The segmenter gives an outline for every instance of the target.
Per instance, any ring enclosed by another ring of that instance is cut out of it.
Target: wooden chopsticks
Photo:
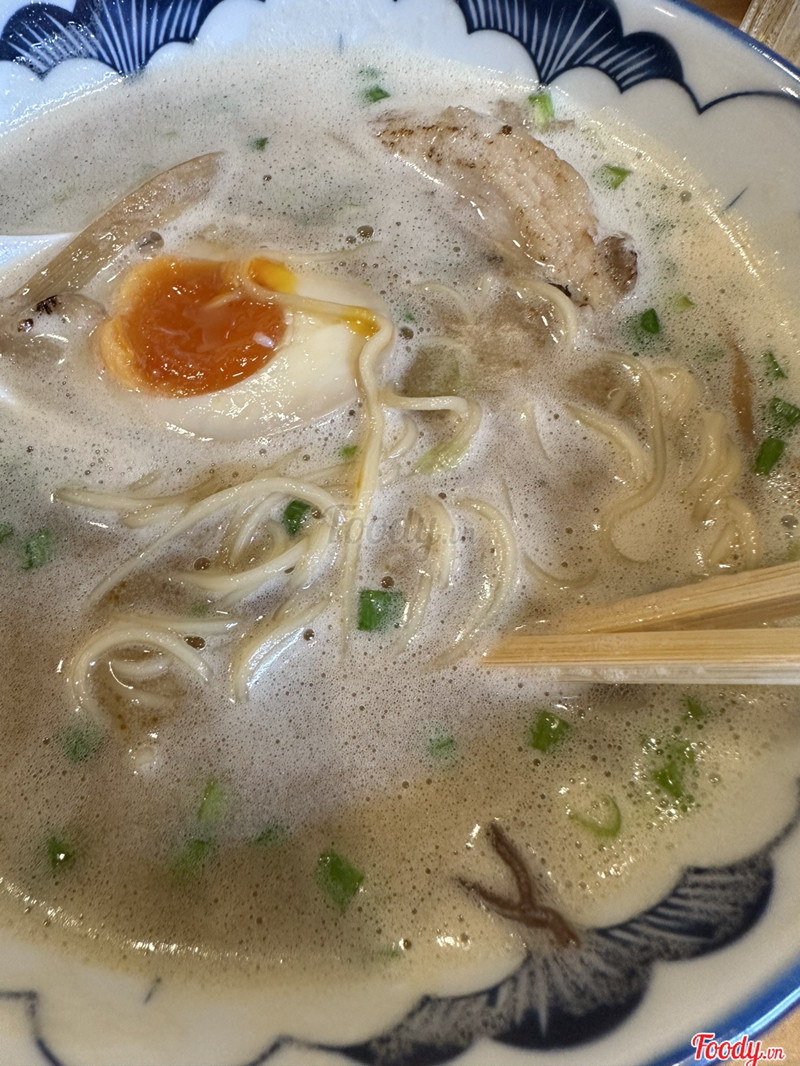
[[[800,561],[776,566],[707,578],[692,584],[619,601],[603,607],[583,607],[564,614],[558,621],[558,632],[612,632],[632,630],[666,630],[714,626],[739,628],[767,623],[800,614]]]
[[[780,629],[734,629],[693,631],[635,632],[581,634],[511,634],[488,653],[486,661],[495,665],[532,666],[548,669],[562,681],[598,681],[615,683],[727,684],[800,684],[800,629],[791,627]]]
[[[689,585],[619,601],[608,606],[578,608],[564,615],[553,630],[510,633],[484,657],[491,665],[534,666],[565,681],[597,681],[618,683],[725,684],[800,684],[800,627],[766,627],[766,623],[800,614],[800,563],[796,562],[746,572],[712,577]]]

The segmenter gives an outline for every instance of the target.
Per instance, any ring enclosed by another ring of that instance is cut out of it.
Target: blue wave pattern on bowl
[[[623,92],[642,82],[656,78],[670,79],[685,87],[682,67],[677,51],[664,37],[648,31],[624,35],[621,19],[615,5],[605,0],[522,0],[511,4],[504,0],[456,0],[464,16],[468,31],[493,30],[507,33],[524,45],[532,58],[540,80],[547,85],[568,70],[583,66],[600,70],[612,79]]]
[[[509,901],[477,886],[469,886],[476,903],[495,911],[501,918],[526,925],[527,953],[516,971],[494,986],[470,995],[424,998],[397,1026],[359,1045],[328,1050],[346,1053],[352,1060],[376,1066],[425,1066],[446,1061],[485,1037],[521,1049],[558,1049],[592,1041],[616,1028],[633,1013],[647,991],[654,962],[693,958],[734,942],[756,923],[768,903],[773,881],[771,845],[750,858],[724,868],[688,868],[672,892],[655,907],[621,924],[605,928],[573,930],[537,899],[537,890],[512,841],[495,837],[496,851],[511,871],[519,896]],[[700,113],[726,96],[701,105],[685,79],[678,52],[666,38],[651,32],[624,33],[619,11],[611,0],[453,0],[461,11],[469,34],[492,29],[516,38],[529,53],[541,82],[548,84],[570,69],[590,66],[611,78],[622,92],[651,79],[666,79],[684,88]],[[95,59],[124,76],[139,73],[162,46],[173,42],[191,43],[220,0],[78,0],[73,11],[46,2],[19,7],[0,33],[0,60],[24,65],[42,78],[67,58]],[[0,999],[15,998],[25,1002],[33,1043],[50,1063],[59,1066],[60,1059],[41,1028],[37,991],[0,992]],[[264,1063],[285,1046],[304,1047],[288,1036],[268,1047],[252,1062]]]
[[[646,993],[654,962],[694,958],[728,945],[749,931],[766,909],[774,883],[771,852],[776,841],[753,856],[727,867],[686,869],[672,892],[654,907],[621,924],[603,928],[570,929],[556,913],[536,902],[536,887],[516,855],[511,870],[520,896],[511,902],[488,892],[484,896],[507,912],[504,917],[524,923],[531,945],[518,969],[497,984],[473,994],[450,997],[425,997],[394,1027],[361,1044],[343,1047],[304,1043],[288,1036],[277,1040],[244,1066],[262,1065],[286,1048],[336,1052],[367,1066],[434,1066],[448,1061],[483,1038],[520,1049],[537,1050],[564,1048],[591,1042],[616,1028],[632,1014]],[[53,1066],[65,1066],[43,1032],[38,994],[32,990],[0,993],[0,998],[24,1001],[33,1043]],[[505,837],[502,852],[515,847]],[[533,926],[541,928],[536,937],[529,935]]]
[[[625,36],[616,6],[606,0],[457,0],[469,32],[491,29],[506,33],[520,41],[530,53],[541,81],[547,84],[568,69],[587,65],[606,73],[623,91],[649,79],[666,78],[685,86],[681,63],[675,48],[661,35],[640,31]],[[22,62],[41,77],[68,58],[94,58],[123,75],[140,71],[159,48],[171,42],[192,42],[206,18],[221,0],[77,0],[74,12],[50,3],[30,4],[19,8],[7,22],[0,37],[0,60]]]
[[[571,943],[558,942],[557,928],[549,927],[550,936],[529,949],[521,965],[506,979],[476,994],[453,997],[427,997],[393,1029],[361,1045],[341,1049],[358,1062],[374,1066],[426,1066],[447,1061],[483,1037],[523,1049],[556,1049],[587,1043],[608,1033],[628,1018],[646,993],[653,962],[693,958],[724,946],[741,936],[758,920],[768,901],[772,886],[772,866],[766,850],[746,860],[724,868],[688,868],[673,891],[655,907],[622,924],[606,928],[575,930]]]
[[[167,44],[176,42],[189,43],[194,41],[205,20],[222,0],[99,0],[78,0],[73,11],[48,3],[25,5],[9,18],[0,37],[0,60],[21,62],[42,78],[63,61],[74,58],[95,59],[123,75],[133,74],[143,69],[158,49]]]

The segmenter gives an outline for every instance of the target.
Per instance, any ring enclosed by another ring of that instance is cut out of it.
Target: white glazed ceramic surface
[[[20,9],[5,0],[0,6],[0,128],[35,121],[36,112],[149,65],[181,64],[188,70],[213,48],[221,63],[233,62],[237,49],[252,47],[266,52],[310,45],[339,50],[379,43],[506,71],[539,75],[593,111],[610,110],[655,135],[706,175],[722,196],[756,224],[762,243],[774,250],[776,269],[790,290],[800,283],[800,74],[727,27],[686,5],[663,0],[586,1],[464,0],[189,0],[78,3],[73,13],[51,5]],[[363,1061],[396,1062],[372,1040],[412,1016],[417,993],[399,983],[391,995],[366,984],[359,995],[326,987],[301,999],[289,992],[200,992],[107,972],[0,934],[0,1066],[43,1063],[226,1066],[354,1061],[331,1047],[362,1044]],[[755,1031],[780,1008],[792,1005],[800,977],[800,896],[800,832],[792,831],[745,870],[754,915],[772,888],[767,908],[756,923],[727,946],[691,957],[659,947],[646,956],[643,999],[602,1036],[586,1045],[532,1051],[524,1039],[474,1042],[459,1061],[466,1063],[539,1063],[617,1066],[679,1062],[688,1052],[688,1039],[699,1030],[715,1030],[720,1037]],[[448,1053],[412,1040],[405,1064],[442,1061]],[[2,260],[36,244],[33,239],[0,241]],[[458,1006],[479,1019],[491,1006],[476,999]],[[686,882],[687,910],[703,890]],[[734,879],[731,908],[739,905],[741,892]],[[666,928],[672,920],[664,911],[657,917]],[[301,1032],[309,1043],[292,1041]]]

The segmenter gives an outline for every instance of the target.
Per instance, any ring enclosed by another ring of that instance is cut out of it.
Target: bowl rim
[[[780,974],[734,1010],[724,1016],[718,1027],[717,1039],[732,1040],[745,1033],[751,1037],[761,1035],[790,1013],[800,1001],[800,953],[797,961],[783,970]],[[800,95],[800,67],[715,14],[686,0],[667,0],[666,7],[680,10],[682,18],[697,19],[710,25],[717,32],[722,33],[739,47],[743,46],[753,55],[789,76],[796,84]],[[689,1045],[681,1044],[668,1053],[647,1061],[643,1066],[678,1066],[695,1060],[695,1052]],[[786,92],[783,97],[800,107],[800,97]],[[27,4],[14,6],[2,25],[18,10]],[[641,0],[619,0],[624,7]],[[656,6],[658,0],[643,0],[650,7]],[[25,121],[36,121],[35,114]],[[800,826],[796,826],[794,832],[800,832]],[[61,1062],[55,1056],[53,1062]]]

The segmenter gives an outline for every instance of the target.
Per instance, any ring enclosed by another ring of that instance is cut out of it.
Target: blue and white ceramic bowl
[[[354,1024],[353,993],[327,988],[298,1001],[291,993],[225,993],[152,986],[134,976],[121,977],[0,933],[0,1064],[215,1064],[360,1062],[382,1066],[421,1066],[440,1062],[632,1065],[689,1062],[692,1034],[712,1031],[720,1041],[759,1033],[800,999],[800,831],[778,826],[769,846],[730,867],[688,868],[666,898],[623,924],[591,931],[578,949],[543,960],[532,955],[492,987],[457,995],[420,998],[399,986],[394,997],[365,984]],[[338,50],[380,44],[530,76],[566,92],[587,109],[614,112],[654,135],[696,168],[758,229],[789,289],[800,283],[800,72],[737,32],[678,0],[292,0],[77,0],[74,9],[38,2],[15,7],[15,0],[3,0],[0,40],[0,131],[27,122],[35,137],[37,112],[148,68],[179,65],[191,79],[193,66],[211,51],[225,64],[245,47],[269,54],[303,45]],[[5,258],[36,241],[0,242]]]

